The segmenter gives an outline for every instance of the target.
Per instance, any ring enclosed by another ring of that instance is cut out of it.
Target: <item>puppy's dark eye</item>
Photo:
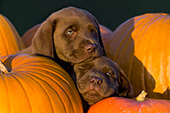
[[[77,27],[73,25],[74,26],[70,26],[67,30],[66,28],[65,35],[71,38],[72,39],[74,39],[76,37],[77,33]]]
[[[70,28],[66,30],[66,35],[71,36],[74,32],[74,30]]]
[[[110,72],[104,73],[108,76],[111,76],[113,74]]]

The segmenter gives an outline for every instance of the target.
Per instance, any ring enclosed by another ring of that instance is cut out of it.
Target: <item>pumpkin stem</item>
[[[9,72],[8,71],[4,64],[2,63],[1,58],[1,53],[0,56],[0,74],[4,74]]]
[[[144,90],[136,97],[137,102],[138,101],[144,101],[147,94]]]

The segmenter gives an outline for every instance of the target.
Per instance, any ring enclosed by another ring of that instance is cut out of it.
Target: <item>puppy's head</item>
[[[126,76],[116,63],[112,61],[106,57],[103,57],[105,56],[94,59],[93,61],[86,63],[78,64],[74,66],[74,70],[76,75],[76,81],[77,87],[79,91],[84,99],[86,101],[91,105],[100,100],[107,97],[112,96],[117,96],[132,97],[133,95],[133,89],[129,81]]]
[[[38,30],[35,35],[33,39],[31,47],[33,48],[33,53],[37,53],[53,57],[55,52],[59,58],[67,62],[75,63],[79,63],[84,61],[88,59],[92,59],[96,57],[98,57],[104,54],[103,45],[101,38],[101,36],[98,23],[94,16],[88,12],[84,10],[73,7],[68,7],[54,13],[49,16],[46,21],[43,22]]]

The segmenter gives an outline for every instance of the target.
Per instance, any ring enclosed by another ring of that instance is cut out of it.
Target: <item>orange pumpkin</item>
[[[170,111],[170,101],[168,100],[163,100],[151,99],[147,99],[140,101],[134,99],[130,99],[121,97],[111,97],[104,99],[98,102],[91,106],[88,112],[89,113],[99,113],[100,110],[100,113],[169,113]],[[142,94],[140,94],[139,97],[142,96],[142,98],[144,98]]]
[[[131,18],[120,25],[112,34],[111,39],[110,37],[107,41],[103,41],[105,42],[105,49],[108,56],[110,58],[114,61],[116,61],[124,71],[130,80],[134,88],[134,92],[136,97],[140,92],[140,91],[144,89],[148,93],[148,97],[167,99],[170,99],[170,43],[170,15],[163,13],[152,13],[148,14],[145,14]]]
[[[40,24],[33,26],[33,27],[26,31],[22,37],[22,39],[26,48],[30,46],[32,41],[32,39],[34,35],[40,26],[42,24]]]
[[[0,14],[0,46],[1,44],[0,50],[0,54],[3,56],[13,54],[25,48],[24,45],[24,44],[21,38],[15,28],[9,20],[4,16]]]
[[[106,27],[102,25],[99,25],[101,33],[101,35],[102,39],[106,39],[101,41],[103,41],[103,44],[105,44],[105,40],[107,43],[107,41],[112,34],[112,31]]]
[[[4,65],[1,69],[2,70],[0,78],[0,112],[5,113],[10,113],[8,112],[15,113],[83,113],[83,110],[81,100],[74,84],[74,83],[71,78],[61,67],[51,60],[47,58],[38,56],[30,55],[22,54],[24,55],[16,55],[6,56],[2,57],[2,61]],[[4,71],[6,66],[8,72]]]
[[[33,27],[26,31],[22,37],[22,39],[24,43],[25,47],[29,47],[31,44],[32,39],[34,35],[40,26],[42,24],[40,24],[33,26]],[[105,38],[104,42],[106,39],[107,41],[107,39],[112,33],[113,32],[106,27],[102,25],[100,25],[101,35],[104,39]]]

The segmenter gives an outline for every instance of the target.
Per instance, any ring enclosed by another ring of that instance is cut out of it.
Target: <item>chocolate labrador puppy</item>
[[[73,77],[77,86],[78,90],[86,102],[88,102],[89,105],[91,105],[99,101],[104,98],[112,96],[118,96],[129,97],[133,97],[133,89],[131,84],[128,79],[124,73],[117,64],[108,58],[103,56],[98,58],[97,58],[92,61],[75,65],[74,68],[75,74],[75,78]]]
[[[94,59],[96,57],[102,56],[102,55],[106,53],[104,52],[103,45],[99,28],[99,25],[95,17],[87,11],[85,10],[73,7],[68,7],[56,12],[55,12],[48,17],[41,25],[34,36],[32,40],[31,46],[20,52],[20,53],[39,54],[47,56],[54,58],[56,62],[60,64],[62,66],[66,66],[65,62],[68,62],[73,64],[83,62]]]

